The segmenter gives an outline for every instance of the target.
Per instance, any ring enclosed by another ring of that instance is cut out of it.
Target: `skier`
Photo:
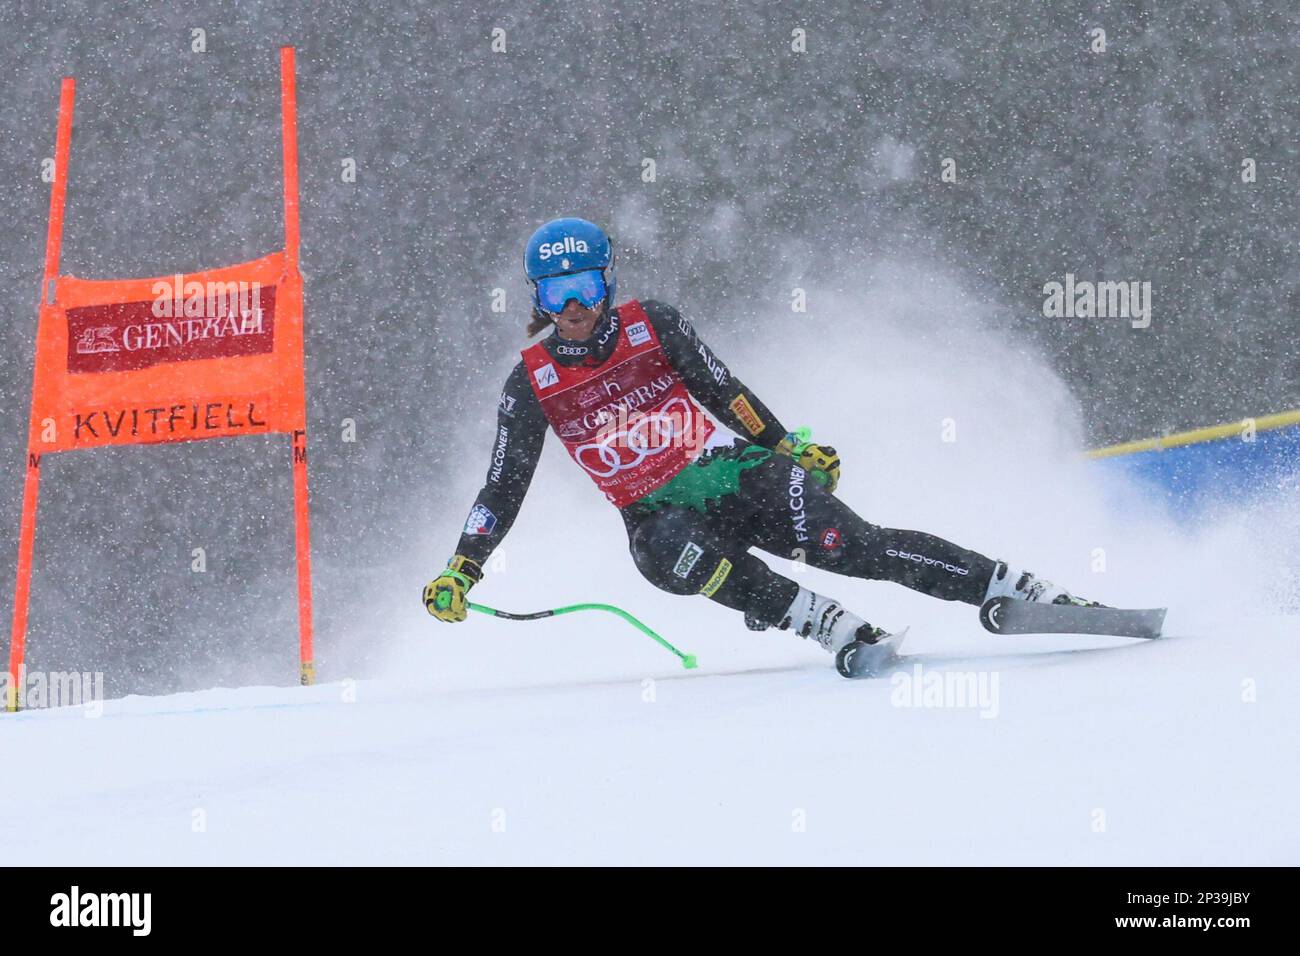
[[[699,594],[742,613],[750,629],[791,629],[830,652],[844,676],[859,676],[855,656],[879,658],[897,639],[837,602],[773,571],[749,549],[754,548],[852,577],[893,581],[937,598],[979,605],[998,595],[1031,602],[1090,605],[1045,580],[923,532],[873,526],[833,495],[842,467],[835,449],[794,433],[700,340],[691,324],[668,304],[630,300],[616,306],[615,254],[606,233],[587,220],[563,217],[542,225],[527,242],[523,264],[533,292],[529,337],[553,324],[551,335],[528,347],[508,377],[499,402],[497,431],[485,483],[472,507],[454,556],[422,595],[428,612],[443,622],[464,621],[467,592],[482,578],[484,562],[509,531],[529,487],[548,426],[623,517],[634,563],[645,578],[670,594]],[[713,418],[747,439],[723,445]]]

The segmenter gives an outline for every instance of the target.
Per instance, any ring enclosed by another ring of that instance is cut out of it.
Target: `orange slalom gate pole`
[[[291,435],[294,495],[295,547],[297,569],[300,657],[300,681],[303,686],[316,682],[313,643],[309,518],[308,512],[307,438],[304,418],[303,427]],[[281,87],[285,241],[286,265],[294,282],[301,288],[299,272],[299,248],[300,242],[298,164],[296,112],[295,56],[293,47],[281,47]]]
[[[36,519],[39,491],[39,466],[31,464],[30,456],[25,478],[15,591],[8,672],[9,680],[6,697],[6,708],[8,712],[16,712],[19,708],[19,688],[23,679],[23,665],[25,653],[25,642]]]
[[[313,655],[312,602],[310,560],[310,542],[308,512],[308,483],[306,457],[306,434],[303,430],[292,437],[292,445],[294,481],[295,547],[297,559],[300,655],[301,666],[300,681],[304,686],[315,683],[315,667]]]
[[[299,266],[299,195],[297,149],[295,61],[294,47],[281,47],[282,150],[283,154],[285,241],[286,253],[290,270],[297,273]]]
[[[6,700],[6,709],[11,713],[18,709],[25,654],[25,640],[39,493],[40,454],[34,443],[35,436],[30,422],[17,565]],[[54,180],[51,191],[44,270],[40,298],[42,304],[52,300],[53,284],[59,271],[71,136],[75,99],[75,79],[66,76],[61,83],[58,127],[56,141]],[[33,387],[35,392],[36,361],[34,362]]]

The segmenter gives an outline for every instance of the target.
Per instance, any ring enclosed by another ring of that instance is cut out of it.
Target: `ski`
[[[986,629],[997,634],[1069,633],[1074,634],[1091,634],[1151,639],[1160,638],[1166,609],[1129,609],[1081,606],[1068,604],[1043,604],[1004,597],[991,598],[980,609],[980,621]]]
[[[836,654],[835,663],[836,669],[841,676],[850,679],[867,678],[877,676],[895,665],[899,659],[898,652],[909,630],[906,628],[894,634],[889,634],[873,644],[855,640],[848,643]]]

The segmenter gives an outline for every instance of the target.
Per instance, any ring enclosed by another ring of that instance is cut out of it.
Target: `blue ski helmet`
[[[595,224],[581,218],[560,218],[548,222],[535,231],[527,243],[524,260],[526,274],[533,287],[533,310],[549,317],[561,312],[569,300],[576,299],[589,309],[604,301],[606,310],[612,306],[616,288],[615,256],[609,237]]]

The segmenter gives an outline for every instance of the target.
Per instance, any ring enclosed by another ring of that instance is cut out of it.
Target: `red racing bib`
[[[532,388],[547,419],[570,455],[616,507],[624,507],[665,484],[699,455],[715,426],[695,404],[676,370],[672,367],[643,308],[634,299],[618,307],[620,323],[617,346],[602,365],[565,367],[556,363],[540,342],[522,351]]]

